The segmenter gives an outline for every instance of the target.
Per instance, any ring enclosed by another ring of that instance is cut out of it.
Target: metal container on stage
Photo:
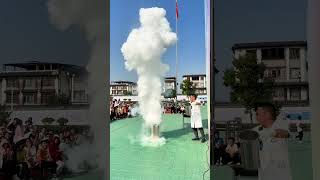
[[[259,134],[257,132],[250,130],[247,130],[243,131],[239,134],[240,148],[241,164],[244,169],[251,170],[257,170],[260,166],[259,150],[260,150]]]

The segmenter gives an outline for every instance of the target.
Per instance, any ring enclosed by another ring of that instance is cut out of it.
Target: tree
[[[67,124],[68,123],[68,119],[61,117],[63,118],[59,118],[57,121],[57,123],[61,126],[63,126]]]
[[[55,120],[55,119],[48,117],[42,119],[42,123],[46,125],[52,124]]]
[[[180,89],[182,89],[182,94],[185,95],[189,96],[190,95],[195,93],[195,87],[193,83],[188,79],[184,80],[183,80],[182,84],[180,84]]]
[[[246,107],[246,111],[245,112],[250,114],[251,123],[253,122],[252,117],[252,111],[256,103],[261,102],[266,102],[273,103],[272,99],[273,99],[272,95],[273,93],[274,79],[269,77],[263,76],[266,69],[266,67],[263,63],[258,64],[255,55],[245,55],[233,60],[232,65],[233,63],[233,68],[227,69],[224,74],[223,81],[224,79],[224,85],[231,88],[230,96],[230,100],[235,103],[238,103]],[[276,105],[274,106],[280,108],[280,106]]]
[[[132,92],[128,91],[126,91],[125,90],[124,95],[129,96],[133,95],[132,94]]]

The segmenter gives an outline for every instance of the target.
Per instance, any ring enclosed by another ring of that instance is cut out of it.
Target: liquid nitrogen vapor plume
[[[166,12],[164,9],[155,7],[146,9],[142,8],[140,10],[140,27],[132,30],[128,37],[126,42],[123,45],[121,49],[125,60],[125,68],[130,71],[135,70],[138,75],[138,96],[140,113],[145,121],[145,125],[150,128],[155,125],[160,125],[161,121],[161,113],[162,115],[161,106],[162,78],[169,69],[169,66],[161,62],[161,57],[167,49],[170,46],[176,43],[177,37],[175,33],[171,31],[170,25],[165,16]]]
[[[106,120],[107,114],[106,110],[107,104],[107,97],[105,93],[107,90],[107,55],[106,51],[107,35],[106,31],[107,23],[107,2],[104,0],[48,0],[48,9],[51,21],[55,26],[61,30],[66,30],[73,25],[80,27],[85,33],[91,49],[90,58],[87,67],[88,73],[89,71],[88,89],[90,105],[88,120],[92,131],[94,131],[94,148],[90,146],[86,147],[93,153],[97,154],[97,158],[99,169],[105,172],[106,166],[106,160],[107,138],[106,140],[107,124]],[[84,158],[87,156],[82,156],[78,158]],[[106,179],[106,175],[104,175],[104,179]]]

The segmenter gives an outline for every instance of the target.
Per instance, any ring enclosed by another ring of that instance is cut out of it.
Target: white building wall
[[[300,69],[301,75],[301,81],[307,81],[306,74],[307,74],[306,69],[306,50],[305,48],[301,48],[300,51],[300,65],[301,71]]]
[[[2,79],[1,88],[1,104],[4,105],[6,100],[6,96],[5,92],[6,88],[6,79],[4,78]]]
[[[286,80],[289,81],[290,79],[290,57],[289,59],[290,55],[289,56],[290,53],[289,48],[285,48],[285,54],[286,68]]]
[[[308,93],[306,88],[302,88],[301,91],[301,100],[308,100]]]
[[[216,107],[215,110],[215,118],[217,122],[226,122],[232,120],[233,120],[237,117],[239,117],[241,118],[243,123],[250,123],[250,115],[245,113],[245,108],[235,107],[236,108],[226,107]],[[303,114],[306,113],[310,113],[310,107],[283,107],[278,118],[279,119],[281,119],[285,118],[287,114],[295,114],[293,115],[301,114],[302,117],[304,117]],[[255,113],[253,113],[253,122],[256,123],[257,123],[255,115]],[[310,123],[310,119],[301,119],[307,123]]]
[[[262,61],[262,55],[260,47],[259,50],[258,48],[256,52],[257,56],[257,62],[259,65]]]

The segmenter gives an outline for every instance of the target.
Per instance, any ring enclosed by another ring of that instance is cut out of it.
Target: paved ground
[[[195,142],[191,141],[192,135],[189,122],[191,122],[189,118],[185,119],[187,124],[187,128],[182,128],[182,115],[164,115],[161,127],[162,136],[166,138],[167,141],[165,145],[157,148],[153,147],[142,147],[138,142],[134,142],[133,139],[141,133],[142,119],[138,117],[129,119],[116,121],[111,123],[110,132],[110,168],[111,180],[199,180],[203,179],[203,174],[208,168],[206,152],[208,148],[207,144],[203,144],[199,142]],[[206,115],[203,113],[204,124],[207,125]],[[209,180],[209,172],[205,174],[205,179]],[[204,108],[202,112],[206,112]]]
[[[303,143],[301,144],[294,141],[291,141],[289,145],[289,157],[292,175],[293,175],[293,180],[312,180],[312,155],[311,148],[310,135],[306,133],[306,137]],[[212,172],[213,176],[212,177],[213,180],[223,180],[232,180],[232,171],[229,167],[225,166],[221,167],[219,167],[214,169]],[[253,177],[240,177],[239,180],[256,180],[259,178]]]

